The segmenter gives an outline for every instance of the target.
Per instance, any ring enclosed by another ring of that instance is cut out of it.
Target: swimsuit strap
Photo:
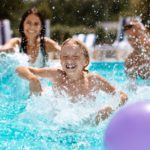
[[[24,53],[23,49],[20,45],[19,50],[20,53]]]
[[[46,66],[46,62],[48,61],[48,54],[46,53],[44,41],[45,40],[41,39],[40,44],[40,50],[42,54],[43,58],[43,67]],[[21,41],[19,51],[21,53],[25,53],[23,47],[23,43],[22,43],[24,39],[21,39]],[[40,53],[40,52],[39,51],[39,53]]]
[[[45,49],[42,47],[41,46],[41,50],[43,57],[43,66],[46,66],[46,62],[48,61],[48,54],[47,54]]]

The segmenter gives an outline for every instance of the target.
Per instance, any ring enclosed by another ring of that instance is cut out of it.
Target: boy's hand
[[[96,115],[96,124],[98,124],[101,120],[105,120],[107,117],[108,119],[108,117],[112,112],[113,111],[111,107],[109,106],[108,106],[103,109],[97,112],[99,113]]]
[[[31,94],[38,95],[40,95],[42,91],[42,89],[40,81],[35,77],[31,79],[29,84],[30,86],[30,90]]]
[[[121,100],[119,106],[121,106],[125,104],[125,103],[128,99],[128,95],[121,91],[120,92],[120,98]]]

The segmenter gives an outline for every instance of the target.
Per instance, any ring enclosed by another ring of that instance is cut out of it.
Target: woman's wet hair
[[[22,52],[27,53],[27,40],[24,32],[24,28],[23,25],[24,27],[24,22],[27,17],[32,14],[33,14],[39,18],[41,22],[41,31],[39,37],[40,35],[40,47],[42,51],[44,57],[48,57],[47,56],[45,49],[44,37],[45,35],[45,27],[44,20],[42,16],[38,10],[34,7],[31,8],[24,13],[21,19],[19,27],[19,32],[21,36],[21,43],[20,52],[24,51]]]
[[[77,39],[69,38],[63,42],[61,46],[61,48],[65,45],[69,43],[72,43],[78,45],[81,49],[83,53],[83,54],[85,57],[87,61],[87,64],[84,66],[83,71],[89,72],[88,71],[86,68],[89,64],[90,63],[90,59],[88,49],[84,43]]]

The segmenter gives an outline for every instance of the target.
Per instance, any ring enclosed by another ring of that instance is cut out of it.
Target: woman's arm
[[[47,52],[56,51],[60,51],[61,49],[61,48],[58,44],[58,43],[53,40],[49,38],[45,37],[45,47]]]
[[[7,52],[5,53],[15,52],[15,47],[18,43],[19,44],[20,39],[18,38],[13,38],[11,39],[4,45],[0,48],[0,52]]]

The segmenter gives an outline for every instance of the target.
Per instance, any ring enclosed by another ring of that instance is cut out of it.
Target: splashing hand
[[[31,79],[29,84],[30,86],[30,90],[32,96],[32,94],[37,95],[41,95],[42,89],[40,81],[35,77]]]
[[[108,106],[103,109],[99,111],[98,112],[95,119],[97,125],[98,124],[100,124],[98,123],[102,120],[106,120],[104,119],[108,118],[108,116],[112,113],[113,109],[109,106]]]
[[[13,48],[5,48],[1,47],[0,50],[0,52],[13,53],[15,52],[15,48],[11,47]]]

